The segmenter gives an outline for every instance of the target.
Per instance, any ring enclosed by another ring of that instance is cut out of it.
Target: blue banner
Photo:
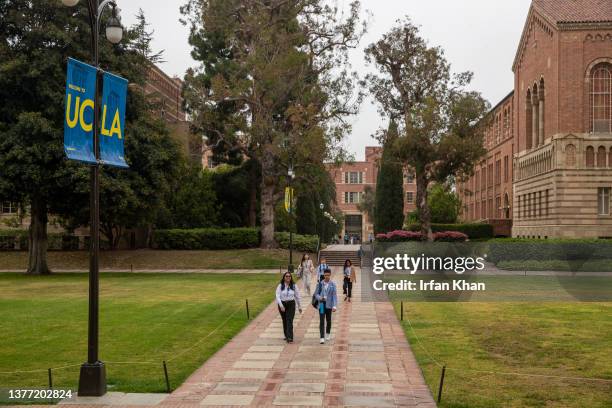
[[[76,60],[70,58],[68,61],[66,91],[65,102],[64,145],[65,153],[69,159],[90,163],[96,163],[94,151],[93,140],[94,102],[96,74],[96,68]]]
[[[125,126],[125,111],[128,81],[122,78],[106,72],[103,79],[103,90],[100,137],[100,157],[103,164],[119,167],[129,167],[125,161],[124,152]]]

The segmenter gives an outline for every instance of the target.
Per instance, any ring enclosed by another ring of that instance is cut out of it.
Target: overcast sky
[[[408,15],[417,24],[421,26],[421,32],[431,45],[439,45],[444,49],[454,71],[472,70],[475,75],[472,88],[479,91],[494,105],[513,89],[513,78],[511,67],[531,0],[514,0],[510,2],[486,0],[362,0],[362,7],[371,13],[369,29],[359,49],[352,51],[351,58],[352,67],[361,74],[368,72],[363,56],[363,49],[369,44],[377,40],[394,25],[395,19]],[[165,49],[164,58],[166,62],[160,66],[169,75],[182,77],[187,68],[196,64],[190,57],[190,48],[187,42],[188,29],[179,23],[179,7],[184,0],[119,0],[124,24],[131,25],[135,20],[134,16],[139,8],[143,9],[155,33],[154,46],[157,50]],[[368,98],[362,106],[360,114],[353,119],[353,131],[346,141],[346,145],[358,161],[364,159],[364,146],[375,144],[371,136],[378,128],[387,126],[377,113],[377,108]],[[348,5],[351,0],[337,0],[339,6]]]

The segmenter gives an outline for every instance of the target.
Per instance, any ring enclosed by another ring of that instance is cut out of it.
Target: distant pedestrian
[[[369,243],[372,243],[373,241],[373,234],[370,232],[368,235],[368,239]]]
[[[324,272],[324,281],[319,282],[315,296],[319,303],[318,306],[320,321],[320,343],[324,345],[326,338],[328,341],[331,339],[332,313],[336,311],[338,302],[336,286],[334,282],[330,280],[331,275],[331,271],[328,267]]]
[[[321,257],[319,266],[317,268],[317,283],[323,280],[324,278],[324,271],[329,268],[329,267],[326,262],[326,258],[325,257]]]
[[[312,275],[315,269],[313,263],[308,254],[305,253],[303,256],[299,266],[298,267],[298,276],[304,281],[304,286],[309,296],[311,295],[311,283]]]
[[[343,271],[343,292],[345,296],[343,301],[351,301],[353,284],[356,283],[356,273],[351,261],[347,259],[344,264]]]
[[[345,233],[344,238],[344,243],[346,246],[349,242],[349,234],[347,233]]]
[[[299,292],[297,287],[290,272],[285,272],[276,290],[276,300],[282,320],[285,339],[288,343],[293,343],[293,322],[295,314],[296,304],[300,313],[302,313]]]

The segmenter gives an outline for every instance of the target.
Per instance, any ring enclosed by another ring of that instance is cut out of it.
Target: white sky
[[[479,91],[494,105],[513,89],[513,78],[511,67],[531,0],[502,1],[498,0],[362,0],[362,8],[372,14],[368,31],[359,48],[350,53],[352,66],[361,74],[368,72],[363,56],[363,48],[378,39],[393,26],[396,19],[407,15],[421,27],[421,34],[432,45],[439,45],[444,49],[454,71],[472,70],[475,74],[472,89]],[[160,66],[167,74],[182,76],[187,68],[196,64],[190,57],[190,47],[187,41],[188,29],[179,23],[179,7],[184,0],[118,0],[125,26],[133,24],[138,8],[142,8],[155,33],[154,46],[156,50],[165,49],[164,58],[166,62]],[[380,127],[387,127],[378,114],[376,106],[368,99],[363,104],[359,115],[353,119],[353,133],[348,136],[345,144],[358,160],[364,160],[364,146],[377,143],[370,137]],[[339,6],[348,5],[351,0],[337,0]]]

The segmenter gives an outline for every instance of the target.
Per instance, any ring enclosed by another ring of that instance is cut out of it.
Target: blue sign
[[[122,78],[106,72],[103,79],[103,90],[100,137],[100,157],[103,164],[119,167],[129,167],[125,160],[124,153],[125,125],[125,111],[128,81]]]
[[[94,101],[96,74],[96,68],[92,66],[70,58],[68,62],[65,104],[64,139],[64,147],[66,154],[69,159],[96,164],[93,142]]]

